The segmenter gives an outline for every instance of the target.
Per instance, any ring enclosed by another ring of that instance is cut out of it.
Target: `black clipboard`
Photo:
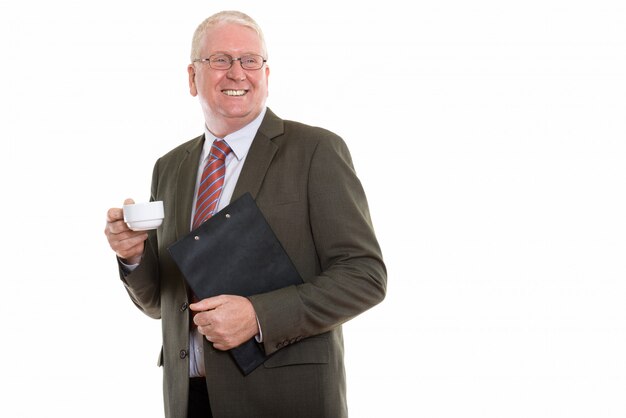
[[[285,287],[302,283],[301,277],[250,194],[246,193],[234,201],[180,240],[168,247],[168,251],[184,276],[189,286],[198,298],[202,299],[223,294],[246,296],[269,292]],[[261,345],[254,338],[229,351],[244,375],[248,375],[268,358]]]

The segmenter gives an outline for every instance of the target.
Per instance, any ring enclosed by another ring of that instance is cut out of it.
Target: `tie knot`
[[[210,153],[211,153],[211,158],[225,160],[227,155],[232,151],[228,144],[222,140],[221,141],[215,140],[212,145]]]

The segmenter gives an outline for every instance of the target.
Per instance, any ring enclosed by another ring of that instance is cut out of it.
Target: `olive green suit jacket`
[[[349,152],[341,138],[329,131],[281,119],[268,109],[249,151],[232,198],[250,192],[302,277],[304,284],[250,297],[262,329],[264,350],[273,356],[248,376],[243,376],[228,353],[216,350],[205,341],[205,361],[207,386],[214,417],[335,418],[347,416],[344,350],[341,324],[380,302],[386,293],[386,271],[372,225],[364,192],[354,170]],[[186,418],[189,360],[189,302],[184,279],[166,248],[189,232],[195,182],[204,136],[200,136],[172,150],[155,162],[150,199],[164,201],[165,217],[163,224],[149,235],[142,263],[131,273],[121,277],[132,300],[148,316],[162,320],[163,346],[159,363],[164,369],[164,392],[165,414],[167,418]]]

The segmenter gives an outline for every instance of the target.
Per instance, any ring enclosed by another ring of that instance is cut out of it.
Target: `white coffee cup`
[[[162,201],[154,201],[150,202],[123,205],[124,220],[130,229],[137,231],[141,231],[155,229],[162,224],[164,217],[164,209]]]

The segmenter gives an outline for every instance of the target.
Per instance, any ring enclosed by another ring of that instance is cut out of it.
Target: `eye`
[[[230,62],[231,61],[229,56],[225,55],[218,55],[211,57],[211,63],[217,64],[220,65],[229,64]]]
[[[245,56],[241,58],[242,63],[246,65],[259,65],[257,64],[261,61],[261,57],[252,55],[250,56]]]

